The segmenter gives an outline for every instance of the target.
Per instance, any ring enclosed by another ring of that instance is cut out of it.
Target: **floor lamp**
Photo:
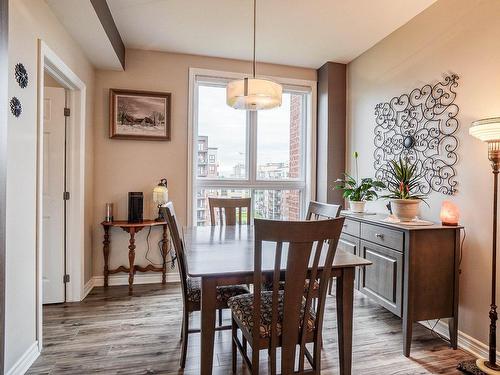
[[[494,179],[493,216],[492,264],[491,297],[491,302],[489,315],[490,319],[489,336],[489,356],[488,360],[478,359],[476,363],[480,370],[487,374],[493,374],[500,375],[500,365],[496,360],[496,322],[498,318],[496,302],[496,262],[497,240],[497,214],[498,176],[500,169],[500,117],[475,121],[469,129],[470,135],[488,143],[488,157],[491,162]]]

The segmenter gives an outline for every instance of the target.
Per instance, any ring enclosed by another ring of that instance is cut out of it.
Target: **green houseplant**
[[[344,178],[335,180],[335,189],[343,191],[343,197],[349,201],[349,207],[352,212],[361,213],[365,210],[365,201],[371,201],[378,198],[377,190],[385,188],[385,184],[383,182],[369,178],[363,178],[359,181],[358,174],[358,164],[357,160],[359,156],[358,152],[354,152],[353,154],[355,161],[355,172],[356,176],[355,178],[344,172]]]
[[[426,199],[426,194],[421,194],[416,192],[424,175],[418,173],[416,164],[411,162],[406,158],[399,158],[399,160],[393,160],[389,162],[386,177],[388,194],[382,197],[390,199],[391,209],[395,216],[402,221],[411,221],[417,216],[420,203]]]

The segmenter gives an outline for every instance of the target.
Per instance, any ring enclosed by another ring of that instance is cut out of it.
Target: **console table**
[[[412,226],[401,224],[395,224],[383,221],[388,215],[350,214],[342,213],[346,218],[338,247],[373,262],[370,267],[361,267],[356,275],[355,286],[358,290],[403,319],[403,352],[406,357],[410,355],[413,322],[425,320],[448,318],[451,346],[457,349],[458,321],[459,272],[460,244],[460,226],[443,226],[439,224],[424,226]]]
[[[133,289],[134,276],[136,272],[146,272],[150,271],[157,272],[162,272],[162,283],[166,285],[166,258],[168,251],[168,230],[166,221],[143,220],[142,222],[134,223],[123,221],[101,222],[104,229],[103,254],[104,256],[104,286],[107,287],[109,275],[120,272],[128,273],[129,292],[132,293]],[[134,265],[135,255],[135,235],[145,227],[154,227],[159,226],[163,228],[162,247],[162,267],[157,267],[151,264],[144,267]],[[129,267],[123,266],[113,269],[109,269],[109,259],[111,238],[109,230],[114,227],[122,229],[130,235],[128,250]]]

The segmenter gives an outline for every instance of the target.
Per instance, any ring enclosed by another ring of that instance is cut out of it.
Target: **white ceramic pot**
[[[392,212],[401,222],[405,222],[412,221],[416,217],[419,211],[419,207],[421,200],[417,199],[391,199],[391,206]]]
[[[363,213],[365,210],[365,201],[349,201],[349,206],[351,211],[355,213]]]

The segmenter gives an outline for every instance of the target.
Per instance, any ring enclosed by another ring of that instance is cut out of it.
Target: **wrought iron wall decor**
[[[427,194],[432,190],[450,195],[455,193],[457,184],[455,166],[458,160],[457,150],[459,143],[456,134],[459,128],[459,122],[457,118],[459,107],[454,103],[456,96],[455,90],[458,85],[458,75],[453,74],[444,77],[444,80],[433,85],[428,84],[420,88],[415,88],[408,94],[404,94],[393,98],[388,102],[377,104],[375,108],[376,124],[374,131],[375,137],[374,165],[376,172],[375,177],[385,181],[388,163],[392,160],[397,160],[401,157],[417,164],[418,172],[425,176],[418,188],[419,193]]]
[[[15,78],[17,82],[21,88],[26,88],[28,85],[29,80],[27,71],[22,63],[17,63],[15,67]]]
[[[13,97],[10,101],[10,108],[11,112],[16,118],[20,116],[22,111],[22,106],[20,101],[17,97]]]

